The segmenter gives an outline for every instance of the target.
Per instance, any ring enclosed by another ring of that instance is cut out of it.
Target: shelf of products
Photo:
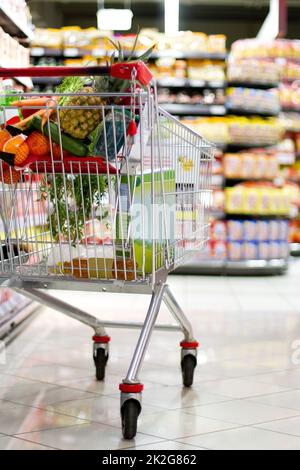
[[[264,90],[241,87],[231,87],[227,89],[227,109],[233,114],[239,113],[244,115],[248,113],[255,114],[263,114],[267,117],[271,115],[274,116],[279,114],[280,110],[279,94],[277,89]]]
[[[25,0],[0,0],[0,24],[6,32],[13,36],[25,39],[32,40],[34,36],[30,12]]]
[[[176,274],[200,274],[207,275],[252,276],[281,275],[286,273],[289,265],[288,260],[272,260],[268,261],[264,260],[238,261],[239,262],[225,261],[215,261],[211,260],[207,261],[195,258],[192,262],[188,263],[181,267],[176,272]]]
[[[205,252],[198,256],[196,261],[186,267],[187,272],[235,274],[280,274],[286,270],[288,264],[289,248],[289,218],[292,212],[295,188],[285,184],[285,179],[280,170],[282,162],[294,163],[295,155],[290,146],[277,147],[284,137],[285,128],[279,115],[282,103],[282,95],[278,89],[283,72],[282,64],[272,60],[253,57],[249,58],[231,53],[228,60],[226,104],[228,117],[187,118],[183,121],[209,140],[214,142],[225,154],[217,158],[214,165],[213,190],[214,209],[212,216],[212,227],[211,240],[208,244]]]
[[[211,105],[191,104],[161,103],[162,107],[168,112],[173,115],[188,116],[194,115],[221,116],[226,114],[226,110],[225,106],[221,105]]]

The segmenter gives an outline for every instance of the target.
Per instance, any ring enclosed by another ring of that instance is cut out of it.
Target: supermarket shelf
[[[60,48],[55,48],[33,47],[31,51],[31,57],[44,57],[42,56],[50,57],[82,57],[85,55],[90,55],[94,57],[102,57],[106,55],[109,55],[110,51],[106,51],[102,49],[87,50],[74,47]],[[150,60],[156,60],[160,58],[188,59],[210,60],[215,61],[225,61],[227,57],[227,54],[218,54],[192,53],[188,52],[184,53],[171,51],[167,51],[165,52],[155,53],[151,55]],[[124,57],[128,58],[130,54],[129,52],[125,52]],[[140,54],[136,54],[133,58],[138,58],[142,53]]]
[[[30,53],[31,57],[35,58],[35,57],[39,58],[40,57],[63,57],[64,53],[63,54],[63,49],[55,48],[34,47],[33,47],[32,46]]]
[[[300,243],[292,243],[290,246],[290,250],[291,256],[296,257],[300,257]]]
[[[37,78],[33,78],[33,84],[36,85],[58,85],[61,83],[62,79],[63,78],[55,77],[35,77]]]
[[[226,82],[222,81],[216,81],[195,80],[189,79],[168,78],[162,79],[157,80],[158,87],[171,88],[191,88],[202,89],[206,88],[213,89],[223,89],[227,87]]]
[[[237,261],[199,261],[195,260],[189,263],[184,265],[176,270],[175,274],[193,274],[216,275],[246,276],[280,275],[285,273],[288,268],[288,260],[259,260]]]
[[[39,304],[28,300],[26,300],[19,308],[17,307],[12,311],[8,313],[5,317],[1,318],[0,325],[0,338],[5,341],[13,339],[10,337],[16,333],[19,327],[39,308]]]
[[[20,23],[13,18],[12,17],[8,7],[4,4],[8,2],[0,1],[0,25],[9,35],[16,36],[20,38],[32,40],[34,37],[34,32],[26,25]]]
[[[244,177],[246,178],[226,178],[224,179],[226,188],[227,187],[233,187],[242,183],[249,182],[257,183],[260,182],[265,182],[267,183],[274,182],[274,178],[248,178]]]
[[[155,60],[162,58],[183,59],[207,60],[216,61],[223,61],[227,60],[227,54],[225,53],[209,53],[193,52],[185,51],[187,52],[171,51],[160,51],[160,52],[152,54],[150,58],[150,59]]]
[[[226,115],[226,107],[222,105],[216,105],[184,104],[167,103],[165,104],[161,103],[160,106],[164,109],[171,114],[178,115],[183,115],[187,116],[191,115],[195,115],[202,116],[200,115],[209,116],[222,116]]]
[[[238,108],[227,106],[227,110],[228,114],[239,116],[251,116],[270,117],[276,117],[279,115],[280,111],[274,112],[273,113],[265,111],[261,111],[253,110]]]
[[[300,108],[296,108],[283,106],[282,107],[281,111],[283,112],[290,113],[300,113]]]
[[[270,83],[264,82],[266,83],[259,82],[233,81],[229,81],[228,83],[228,87],[238,87],[256,89],[260,89],[267,90],[273,88],[278,88],[279,84],[279,82],[275,83],[269,82]]]
[[[289,220],[289,215],[271,215],[273,214],[267,215],[252,214],[232,213],[226,212],[226,219],[235,220],[246,220],[250,219],[261,220],[282,220],[286,221]]]
[[[265,149],[273,146],[277,144],[275,142],[271,143],[258,143],[260,142],[255,143],[243,142],[245,143],[240,142],[242,143],[231,143],[225,144],[223,149],[229,152],[238,152],[244,149],[259,149],[263,148]]]

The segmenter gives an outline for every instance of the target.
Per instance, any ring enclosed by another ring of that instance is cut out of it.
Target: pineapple
[[[59,115],[62,130],[76,139],[85,139],[93,132],[102,121],[103,114],[102,107],[106,105],[108,101],[99,96],[95,96],[95,93],[122,92],[126,90],[131,83],[110,77],[98,77],[93,80],[93,86],[88,85],[85,79],[78,77],[67,77],[58,88],[56,92],[63,93],[74,93],[76,96],[66,97],[62,97],[60,101],[60,106],[75,106],[82,107],[82,109],[61,109]],[[112,54],[109,65],[113,65],[117,62],[124,62],[124,52],[120,44],[116,44],[110,40],[119,55],[117,59],[115,53]],[[155,46],[152,46],[148,51],[137,59],[146,61],[153,51]],[[131,54],[127,61],[130,61],[134,55],[138,39],[138,35]],[[87,108],[91,106],[99,108]]]
[[[69,97],[65,105],[82,107],[82,109],[61,109],[60,114],[60,121],[63,131],[75,138],[80,139],[85,139],[98,125],[102,119],[102,110],[101,106],[105,105],[105,101],[99,96],[94,96],[96,89],[90,86],[84,86],[79,92],[79,94],[73,97]],[[100,108],[87,108],[97,106]],[[85,95],[83,94],[91,94],[91,96]]]

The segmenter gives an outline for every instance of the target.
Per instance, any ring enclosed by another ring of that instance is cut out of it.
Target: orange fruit
[[[27,159],[29,155],[29,148],[26,142],[23,142],[17,149],[15,156],[14,162],[15,166],[19,166],[23,164]]]
[[[4,144],[10,139],[11,139],[11,136],[9,132],[5,129],[1,129],[0,132],[0,151],[4,150],[3,149]]]
[[[35,131],[27,138],[26,142],[29,148],[30,154],[34,155],[35,156],[41,156],[46,155],[50,153],[50,146],[48,138],[36,131]]]
[[[10,168],[3,171],[3,183],[8,184],[15,184],[19,182],[21,177],[21,173],[17,171],[12,168]]]
[[[6,152],[15,154],[19,146],[24,143],[25,137],[21,135],[16,135],[18,136],[12,137],[6,141],[3,147],[3,151]]]

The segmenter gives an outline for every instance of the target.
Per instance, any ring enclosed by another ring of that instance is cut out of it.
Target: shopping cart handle
[[[79,67],[38,67],[16,68],[0,68],[0,78],[29,77],[54,77],[77,76],[94,76],[109,75],[115,78],[126,80],[131,80],[133,72],[136,71],[135,79],[142,85],[145,86],[149,85],[153,78],[152,74],[145,64],[141,61],[134,61],[136,62],[121,63],[115,64],[110,67],[101,66]]]

